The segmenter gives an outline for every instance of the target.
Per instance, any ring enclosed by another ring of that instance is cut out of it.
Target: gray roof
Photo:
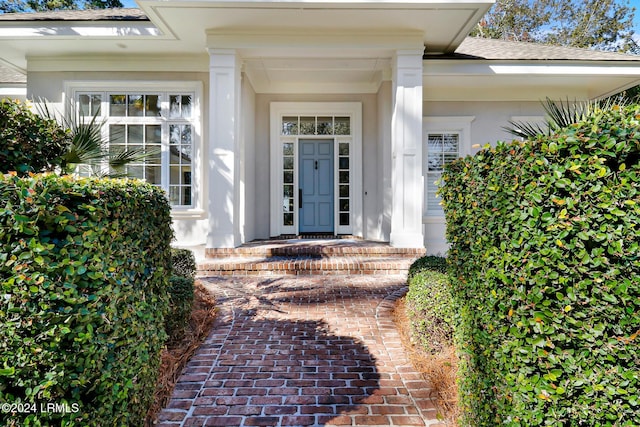
[[[113,9],[98,9],[76,10],[65,10],[41,12],[17,13],[10,13],[0,14],[0,21],[129,21],[136,20],[149,21],[148,17],[139,9],[135,8],[115,8]]]
[[[470,59],[503,60],[569,60],[592,61],[640,61],[640,56],[620,53],[600,51],[588,49],[557,46],[534,43],[509,41],[503,40],[467,37],[455,51],[454,57]]]

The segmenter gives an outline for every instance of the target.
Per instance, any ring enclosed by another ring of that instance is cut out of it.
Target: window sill
[[[171,213],[171,217],[174,219],[184,220],[185,219],[206,219],[206,212],[201,209],[189,208],[185,208],[173,207]]]

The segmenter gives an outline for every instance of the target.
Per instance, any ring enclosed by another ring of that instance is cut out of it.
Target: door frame
[[[298,188],[299,157],[298,144],[300,139],[334,139],[334,234],[363,236],[362,161],[362,104],[358,102],[271,102],[270,107],[270,236],[299,235],[298,198]],[[282,131],[282,119],[288,116],[337,116],[350,118],[350,135],[284,135]],[[294,173],[294,192],[293,225],[283,225],[283,148],[285,143],[293,143]],[[338,177],[339,147],[340,143],[349,143],[349,225],[340,225],[339,181]]]
[[[329,168],[327,175],[321,176],[312,172],[318,180],[317,184],[314,177],[314,190],[318,190],[322,187],[326,188],[329,193],[325,195],[324,201],[329,202],[332,209],[327,219],[331,221],[330,225],[321,226],[321,216],[315,217],[319,213],[319,207],[314,204],[313,206],[314,226],[310,228],[316,228],[316,230],[303,230],[304,214],[305,209],[303,200],[309,196],[305,196],[302,200],[298,200],[297,208],[300,221],[298,227],[300,233],[311,234],[316,234],[335,233],[335,221],[335,182],[336,177],[335,164],[335,141],[333,137],[324,139],[308,138],[300,137],[298,140],[298,146],[302,148],[304,144],[310,143],[314,145],[314,153],[313,158],[317,159],[319,155],[320,142],[329,144],[330,154],[324,154],[325,160],[329,160]],[[297,197],[304,195],[306,187],[303,186],[304,182],[303,177],[307,167],[303,167],[304,149],[298,151],[298,167],[297,174],[299,183]],[[332,185],[328,188],[320,184],[321,178],[325,178]],[[311,169],[320,170],[317,165],[318,161],[316,160],[316,165]],[[317,230],[326,226],[329,230]],[[318,197],[315,191],[313,196]]]

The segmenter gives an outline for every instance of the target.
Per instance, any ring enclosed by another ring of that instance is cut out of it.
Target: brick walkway
[[[260,278],[207,278],[201,280],[216,296],[221,308],[214,330],[190,362],[179,380],[169,405],[160,415],[161,426],[387,426],[439,426],[428,385],[406,359],[392,317],[394,302],[406,291],[404,276],[313,276],[303,278],[280,277]]]

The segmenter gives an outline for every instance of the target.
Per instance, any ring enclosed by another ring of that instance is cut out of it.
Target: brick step
[[[414,260],[417,256],[410,257],[402,256],[381,257],[371,258],[368,253],[367,256],[300,257],[230,258],[207,259],[198,265],[198,276],[214,276],[277,275],[332,275],[345,274],[368,275],[388,275],[405,274]]]
[[[236,248],[210,249],[206,249],[205,256],[209,259],[240,258],[261,258],[284,257],[357,257],[380,258],[410,258],[414,259],[424,255],[425,251],[423,248],[398,248],[380,245],[373,246],[353,245],[345,245],[341,244],[331,245],[298,244],[300,245],[272,245],[244,246]]]

